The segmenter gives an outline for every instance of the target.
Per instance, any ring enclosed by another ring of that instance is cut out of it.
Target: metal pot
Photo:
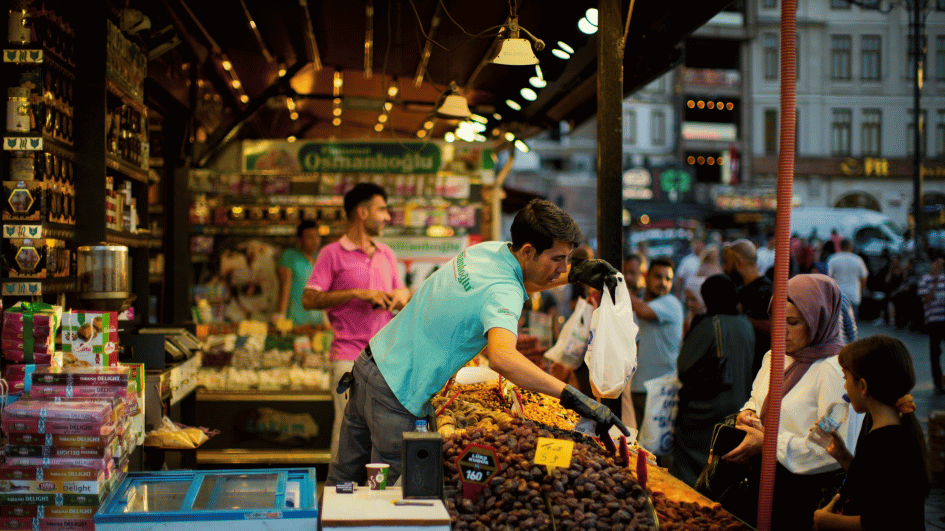
[[[118,310],[131,295],[129,273],[129,247],[103,243],[99,245],[83,246],[77,248],[78,297],[83,300],[88,310]]]

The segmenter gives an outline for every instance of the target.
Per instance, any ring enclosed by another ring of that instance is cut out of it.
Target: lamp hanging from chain
[[[459,93],[459,89],[455,81],[451,81],[446,91],[443,93],[444,97],[435,112],[437,117],[447,119],[466,119],[470,117],[471,113],[466,98]]]
[[[518,17],[512,17],[508,24],[502,28],[508,32],[508,36],[500,41],[495,57],[491,59],[491,63],[509,65],[529,65],[538,64],[539,60],[533,52],[532,43],[534,43],[534,49],[538,51],[544,50],[545,42],[532,35],[529,31],[518,24]],[[519,37],[522,31],[528,38]]]

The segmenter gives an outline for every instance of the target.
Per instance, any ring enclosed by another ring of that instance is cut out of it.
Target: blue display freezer
[[[308,531],[317,529],[318,509],[315,469],[310,468],[293,469],[271,469],[141,472],[127,474],[102,504],[95,516],[96,531],[193,530],[196,523],[202,531],[262,530],[283,531],[303,530]]]

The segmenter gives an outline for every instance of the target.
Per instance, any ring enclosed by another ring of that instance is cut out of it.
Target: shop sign
[[[623,175],[623,199],[630,199],[648,200],[653,198],[653,192],[651,188],[652,183],[652,179],[650,171],[642,168],[636,168],[625,171]]]
[[[397,174],[435,174],[441,169],[442,154],[438,144],[431,142],[337,142],[299,141],[293,142],[272,140],[250,141],[243,142],[243,169],[248,171],[261,170],[272,170],[292,172],[303,172]]]
[[[417,237],[390,237],[380,238],[381,242],[389,246],[394,252],[398,259],[413,259],[418,258],[448,260],[453,258],[470,244],[468,235],[461,237],[439,238]]]
[[[12,283],[4,283],[2,293],[6,296],[35,296],[42,295],[42,282],[14,282]]]
[[[12,150],[19,151],[43,151],[43,137],[4,137],[3,148],[8,151]]]
[[[850,176],[859,176],[857,175],[885,177],[889,175],[889,161],[885,158],[865,157],[862,162],[857,159],[848,158],[841,162],[839,169],[842,174]]]

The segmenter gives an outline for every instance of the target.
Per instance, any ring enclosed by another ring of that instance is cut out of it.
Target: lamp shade
[[[514,65],[527,65],[538,64],[539,60],[535,55],[532,49],[531,43],[527,39],[521,38],[508,38],[501,41],[499,50],[492,62],[497,64]]]
[[[456,93],[448,93],[445,97],[442,103],[437,109],[435,114],[440,118],[449,119],[465,119],[470,117],[471,115],[466,98]]]

